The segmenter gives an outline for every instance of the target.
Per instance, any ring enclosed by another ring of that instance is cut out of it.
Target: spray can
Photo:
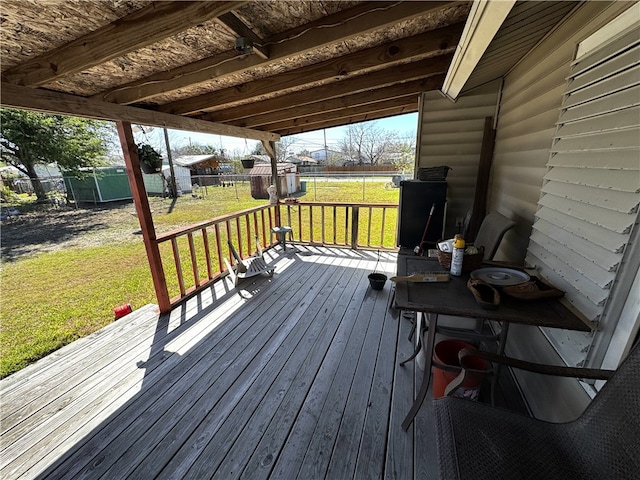
[[[462,270],[463,260],[465,248],[465,241],[461,235],[455,235],[454,240],[452,257],[451,261],[450,274],[454,276],[459,276],[462,274]]]

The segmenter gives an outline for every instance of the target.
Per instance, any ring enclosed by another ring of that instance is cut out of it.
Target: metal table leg
[[[423,402],[426,396],[430,382],[432,362],[434,344],[437,327],[438,314],[426,314],[429,321],[428,333],[425,345],[426,349],[425,354],[425,365],[423,377],[420,389],[409,412],[404,420],[401,427],[406,431],[413,421]]]
[[[509,327],[509,322],[503,322],[500,322],[500,326],[501,330],[499,338],[498,351],[498,355],[503,356],[505,351],[507,338]],[[494,375],[493,375],[491,385],[491,404],[495,406],[495,401],[496,387],[498,382],[501,366],[500,362],[495,365]]]

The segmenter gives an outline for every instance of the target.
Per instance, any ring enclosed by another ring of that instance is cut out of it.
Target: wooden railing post
[[[157,301],[161,312],[167,312],[171,310],[171,303],[169,297],[167,285],[158,245],[156,241],[156,235],[140,167],[137,149],[129,122],[117,121],[117,129],[125,161],[127,173],[146,251],[149,263]]]
[[[352,218],[351,225],[351,248],[355,250],[358,246],[358,236],[359,214],[359,206],[353,206]]]

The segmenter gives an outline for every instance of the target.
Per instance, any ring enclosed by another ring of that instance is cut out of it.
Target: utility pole
[[[168,133],[167,128],[163,128],[166,148],[168,161],[170,170],[170,196],[174,198],[178,197],[177,185],[175,177],[174,167],[172,159]]]
[[[323,129],[324,139],[325,160],[325,165],[328,165],[328,152],[326,134],[326,129]]]

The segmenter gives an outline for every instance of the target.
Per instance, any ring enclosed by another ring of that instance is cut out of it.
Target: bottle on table
[[[459,276],[462,274],[462,270],[463,260],[465,248],[465,242],[464,238],[460,235],[455,235],[454,240],[452,257],[451,261],[450,274],[454,276]]]

